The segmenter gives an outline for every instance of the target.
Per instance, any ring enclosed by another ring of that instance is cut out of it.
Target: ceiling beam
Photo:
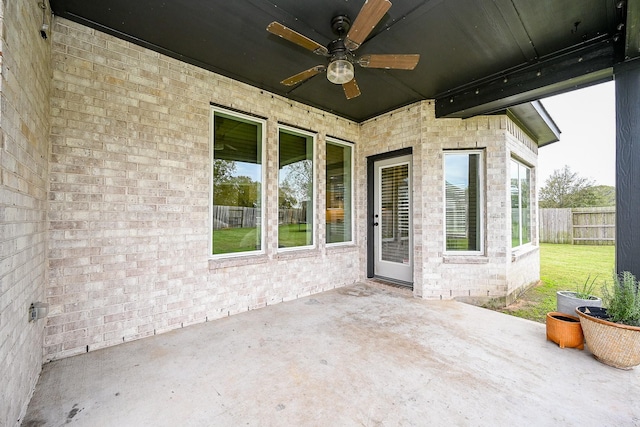
[[[540,59],[519,69],[508,70],[437,96],[435,105],[436,117],[464,118],[496,112],[509,107],[567,91],[591,85],[612,79],[612,68],[616,62],[615,43],[609,38],[603,38],[596,41],[566,50]]]

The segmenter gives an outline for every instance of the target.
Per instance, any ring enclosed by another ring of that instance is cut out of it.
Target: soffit
[[[443,111],[439,116],[465,116],[461,109],[472,115],[498,110],[528,101],[509,92],[510,99],[490,108],[471,110],[468,105],[481,106],[497,98],[503,100],[494,80],[529,69],[549,59],[593,45],[624,43],[625,33],[617,28],[625,19],[626,8],[619,9],[613,0],[417,0],[393,0],[393,5],[357,53],[419,53],[422,58],[414,71],[405,71],[356,68],[356,77],[363,95],[350,100],[345,99],[342,88],[329,82],[321,74],[291,89],[280,84],[283,79],[313,66],[326,63],[326,59],[266,32],[266,26],[274,20],[324,45],[335,38],[330,29],[330,19],[340,13],[355,18],[364,2],[360,0],[238,0],[223,2],[204,0],[102,0],[98,2],[82,0],[51,0],[52,11],[58,15],[251,85],[359,122],[418,100],[435,99],[441,104],[457,95],[470,93],[468,103],[457,109]],[[555,79],[545,80],[539,88],[534,74],[528,73],[514,90],[520,93],[536,88],[535,97],[545,96],[553,92],[571,90],[574,86],[545,90]],[[598,51],[597,57],[607,56],[591,67],[603,69],[613,66],[617,57],[613,49]],[[567,80],[575,69],[582,74],[588,73],[570,61],[556,66],[557,77]],[[473,85],[491,83],[495,86],[475,99]],[[593,84],[595,77],[580,84]],[[598,75],[599,81],[610,77]]]

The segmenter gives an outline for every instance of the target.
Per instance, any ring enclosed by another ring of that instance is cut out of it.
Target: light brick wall
[[[435,119],[435,104],[428,100],[378,117],[363,124],[359,154],[358,184],[361,189],[366,187],[366,162],[364,157],[413,146],[414,266],[414,295],[426,298],[453,298],[472,299],[504,297],[539,279],[539,258],[537,247],[532,247],[528,256],[512,257],[511,246],[511,223],[509,169],[511,156],[516,157],[534,169],[537,164],[537,145],[506,116],[483,116],[466,119]],[[444,255],[444,176],[443,153],[452,149],[484,149],[484,190],[485,254],[481,256]],[[361,199],[360,240],[365,241],[366,232],[365,201]],[[360,255],[362,265],[366,260],[366,248],[362,247]],[[534,242],[537,242],[537,228],[534,226]],[[535,172],[531,181],[535,189]],[[537,223],[535,215],[532,222]],[[535,203],[535,192],[532,197]]]
[[[528,245],[523,248],[517,248],[514,252],[509,245],[507,246],[510,260],[508,272],[508,285],[506,302],[510,304],[524,288],[539,281],[540,277],[539,234],[537,183],[537,160],[538,148],[534,141],[520,129],[516,125],[513,121],[507,120],[507,160],[509,161],[513,158],[531,168],[531,190],[530,199],[532,219],[531,224],[532,245]],[[511,200],[508,194],[506,202],[510,207]],[[507,176],[507,186],[511,185]],[[509,243],[512,237],[509,235]]]
[[[503,200],[508,191],[507,180],[507,164],[505,160],[506,116],[482,116],[463,120],[450,118],[440,131],[430,126],[426,132],[435,136],[427,138],[434,141],[431,146],[434,158],[429,160],[432,172],[426,191],[432,204],[430,215],[435,222],[431,234],[425,238],[429,241],[429,255],[423,267],[431,280],[425,283],[422,294],[426,297],[452,298],[485,297],[504,296],[508,279],[506,269],[507,254],[505,250],[510,223],[506,213],[509,207],[497,202]],[[477,256],[444,255],[444,199],[442,183],[444,179],[443,151],[448,149],[483,149],[484,156],[484,255]],[[427,114],[432,118],[434,109],[428,109]]]
[[[505,116],[486,116],[469,119],[435,119],[433,102],[427,100],[358,124],[214,74],[57,17],[54,28],[49,213],[50,235],[48,299],[52,306],[44,340],[46,361],[92,350],[304,296],[366,278],[366,156],[413,146],[415,295],[430,298],[476,296],[505,296],[534,279],[537,253],[513,259],[510,244],[509,159],[513,155],[535,167],[535,145]],[[265,254],[222,259],[209,258],[210,102],[266,118]],[[277,178],[278,128],[279,123],[316,131],[316,249],[288,252],[278,252]],[[485,257],[444,256],[443,149],[480,148],[485,151]],[[328,135],[354,142],[355,178],[356,245],[327,248],[324,237],[325,181],[325,140]]]
[[[327,134],[355,142],[359,134],[358,124],[225,78],[57,17],[54,30],[50,194],[50,276],[47,293],[51,308],[45,341],[46,360],[72,355],[303,296],[356,281],[360,271],[357,246],[335,248],[324,246],[324,184],[325,138]],[[266,254],[213,261],[209,258],[210,102],[267,118],[266,133]],[[277,155],[279,122],[317,132],[316,249],[283,253],[277,251]]]
[[[46,267],[46,224],[49,129],[49,97],[51,77],[50,58],[50,40],[43,40],[39,33],[42,22],[42,10],[36,1],[17,0],[0,1],[0,74],[0,220],[0,376],[2,384],[0,388],[0,426],[19,425],[41,369],[44,320],[28,323],[28,308],[31,303],[45,300]]]
[[[360,160],[356,168],[356,187],[362,189],[361,196],[358,201],[359,214],[357,222],[359,240],[366,243],[367,228],[373,218],[367,218],[367,196],[366,192],[367,184],[367,157],[384,153],[391,152],[411,147],[413,152],[412,166],[413,184],[412,203],[413,207],[414,281],[414,295],[421,295],[420,285],[423,281],[422,269],[415,267],[421,264],[424,256],[424,232],[425,224],[422,210],[424,209],[422,187],[422,182],[428,172],[424,169],[424,165],[421,161],[428,147],[423,141],[421,131],[424,119],[422,103],[416,103],[388,113],[362,123],[359,148],[356,156]],[[363,243],[360,252],[360,258],[363,269],[361,274],[366,275],[365,269],[367,256],[367,246]]]

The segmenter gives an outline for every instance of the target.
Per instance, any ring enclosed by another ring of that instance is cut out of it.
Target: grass
[[[213,253],[217,254],[234,253],[258,250],[260,242],[257,228],[227,228],[223,229],[214,230],[213,235]],[[282,225],[278,227],[279,239],[279,247],[285,247],[307,246],[311,244],[311,225],[305,224],[292,224],[288,225]]]
[[[213,254],[219,254],[252,251],[259,249],[260,240],[258,236],[258,228],[227,228],[225,229],[218,229],[213,231]]]
[[[552,244],[540,244],[541,284],[530,289],[520,297],[518,301],[502,311],[512,315],[544,323],[547,312],[556,311],[556,291],[565,290],[575,291],[578,287],[583,285],[589,276],[593,279],[597,276],[593,294],[602,297],[601,287],[606,283],[611,284],[614,265],[615,246],[591,246]]]
[[[288,225],[280,225],[278,228],[278,233],[279,247],[289,247],[306,246],[312,244],[311,237],[311,232],[312,228],[311,224],[292,224]]]

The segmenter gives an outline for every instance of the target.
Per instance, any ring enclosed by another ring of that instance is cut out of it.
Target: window
[[[352,145],[331,141],[327,141],[326,147],[326,244],[352,242],[352,172],[353,168],[352,157]]]
[[[511,163],[511,201],[512,223],[512,247],[517,247],[531,242],[531,215],[530,192],[530,169],[512,158]]]
[[[279,186],[278,204],[279,210],[278,225],[278,248],[313,246],[314,190],[314,171],[313,156],[314,150],[313,135],[296,130],[281,128],[279,132],[278,180]]]
[[[482,226],[481,157],[482,153],[478,151],[471,152],[450,152],[444,154],[445,173],[446,247],[446,251],[459,253],[463,252],[470,253],[478,253],[482,251]]]
[[[263,247],[262,216],[263,197],[262,193],[263,171],[263,123],[244,116],[231,115],[221,111],[213,110],[212,187],[212,254],[216,255],[262,251]]]

